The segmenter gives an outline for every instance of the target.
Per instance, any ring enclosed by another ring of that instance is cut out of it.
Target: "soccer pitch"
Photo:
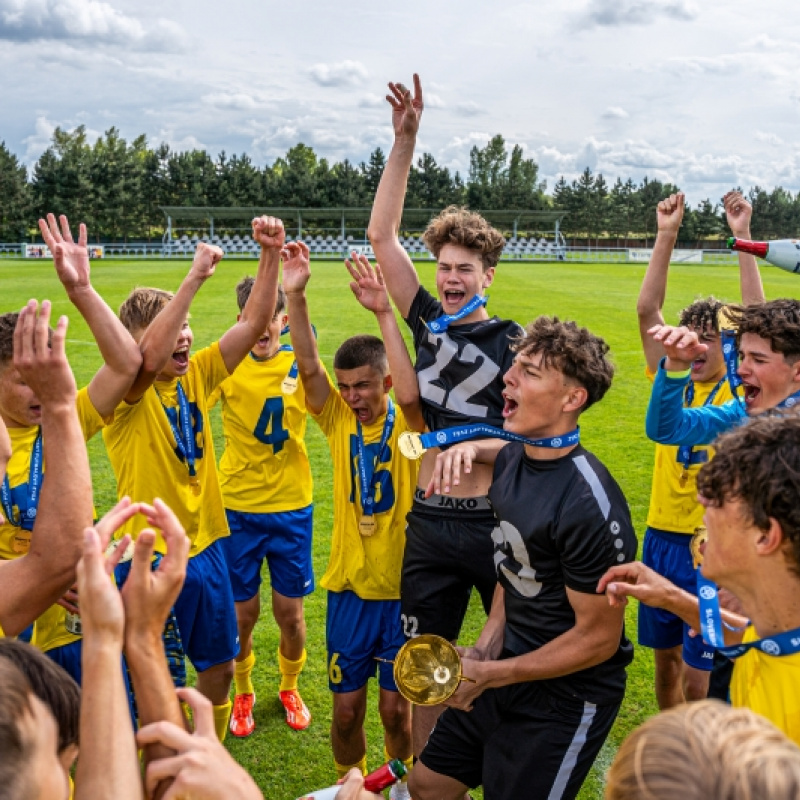
[[[644,532],[654,447],[644,436],[644,417],[649,390],[639,339],[635,307],[645,265],[634,264],[521,263],[509,261],[500,263],[490,291],[489,313],[526,323],[542,313],[574,320],[607,339],[618,372],[607,397],[582,418],[582,442],[606,464],[625,492],[640,542]],[[269,610],[269,579],[262,585],[263,615],[256,632],[255,650],[258,658],[253,677],[258,698],[255,709],[256,733],[246,740],[227,739],[229,750],[252,774],[268,799],[287,800],[336,781],[328,737],[331,713],[325,658],[325,593],[319,589],[306,600],[308,662],[299,686],[313,717],[310,729],[297,733],[286,726],[278,699],[277,630]],[[99,355],[85,324],[69,303],[50,262],[0,260],[5,310],[18,310],[30,297],[53,300],[54,315],[69,315],[68,352],[79,386],[85,385],[100,365]],[[348,287],[350,278],[341,262],[314,262],[308,294],[311,317],[317,329],[322,358],[331,372],[334,351],[345,338],[358,333],[379,333],[373,317],[356,303]],[[580,796],[585,799],[602,797],[602,776],[620,742],[631,729],[657,711],[652,688],[653,669],[651,652],[637,648],[635,660],[628,671],[628,690],[618,721]],[[234,286],[243,275],[255,273],[255,261],[223,260],[194,303],[191,316],[195,350],[219,338],[237,314]],[[189,268],[190,261],[160,260],[156,261],[94,261],[92,267],[93,284],[115,310],[133,286],[153,286],[175,291]],[[729,266],[673,265],[664,316],[673,323],[679,310],[698,296],[712,294],[727,301],[739,301],[738,269]],[[332,478],[326,442],[313,422],[308,423],[308,442],[315,484],[315,530],[314,559],[317,581],[323,575],[329,552],[332,521]],[[102,515],[116,500],[113,475],[99,435],[89,444],[97,510]],[[367,724],[369,768],[375,770],[383,761],[383,745],[377,713],[377,692],[371,689]],[[762,270],[768,299],[797,295],[800,284],[795,277],[768,267]],[[475,639],[483,621],[479,604],[474,601],[460,641],[469,645]],[[434,289],[434,266],[430,261],[417,265],[426,287]],[[212,413],[217,458],[223,446],[218,406]],[[635,603],[628,611],[627,634],[635,640]]]

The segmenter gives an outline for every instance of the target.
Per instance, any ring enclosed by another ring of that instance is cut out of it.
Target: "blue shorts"
[[[82,639],[78,639],[63,646],[55,647],[45,651],[45,655],[61,667],[81,686],[82,674],[81,660],[82,658]]]
[[[271,513],[251,513],[226,510],[231,535],[220,540],[228,567],[235,602],[250,600],[260,591],[262,561],[267,561],[272,589],[285,597],[296,598],[310,594],[315,589],[312,559],[313,504],[300,510]]]
[[[682,656],[685,663],[697,669],[708,671],[712,669],[714,658],[714,649],[705,644],[700,635],[689,637],[690,627],[674,614],[663,609],[651,608],[640,602],[638,614],[638,640],[640,645],[656,649],[670,649],[679,645],[683,646]],[[686,591],[696,596],[697,592],[696,575],[690,550],[690,535],[663,531],[647,527],[643,548],[643,562],[655,571]]]
[[[400,600],[362,600],[353,591],[337,592],[329,591],[327,604],[326,641],[328,664],[329,687],[333,693],[351,692],[362,688],[378,671],[380,687],[389,691],[398,691],[393,677],[393,664],[376,661],[378,657],[392,661],[405,640],[401,622]]]

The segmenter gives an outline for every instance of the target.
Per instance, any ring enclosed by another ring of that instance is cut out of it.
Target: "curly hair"
[[[614,373],[614,366],[607,357],[609,347],[604,340],[572,321],[561,321],[556,317],[541,316],[526,326],[523,333],[511,342],[513,352],[524,355],[542,354],[543,366],[555,368],[587,390],[588,398],[581,411],[585,410],[603,398],[611,385]]]
[[[0,369],[5,368],[13,359],[13,343],[14,333],[17,322],[19,316],[19,312],[11,312],[0,315]]]
[[[719,315],[726,304],[710,295],[708,298],[696,300],[680,312],[679,325],[688,327],[700,333],[719,333]]]
[[[790,362],[800,357],[800,301],[792,299],[784,298],[763,303],[740,306],[728,306],[724,313],[737,328],[737,347],[741,343],[742,334],[751,333],[769,341],[773,351],[782,353]]]
[[[246,304],[250,296],[255,280],[252,276],[244,276],[236,287],[237,302],[240,312],[244,310]],[[287,299],[282,286],[279,282],[275,312],[274,310],[273,319],[277,318],[286,308]]]
[[[607,774],[605,800],[698,800],[760,800],[764,798],[795,798],[800,796],[800,749],[769,721],[746,708],[733,708],[719,700],[704,700],[680,705],[651,718],[629,735],[620,748]]]
[[[448,244],[462,246],[479,254],[484,271],[497,265],[506,242],[504,236],[487,222],[481,215],[464,207],[451,205],[431,220],[422,237],[425,244],[437,259],[443,247]]]
[[[762,530],[767,530],[773,517],[780,525],[784,536],[790,542],[792,556],[800,573],[800,505],[796,502],[800,490],[800,415],[771,413],[750,420],[745,424],[717,438],[714,444],[716,451],[714,459],[702,467],[697,478],[698,493],[713,506],[718,507],[731,500],[740,501],[752,524]]]
[[[131,333],[145,330],[173,297],[173,293],[155,288],[137,287],[130,294],[120,307],[119,318],[126,329]]]

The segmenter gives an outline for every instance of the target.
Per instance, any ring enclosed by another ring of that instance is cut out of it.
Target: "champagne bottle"
[[[794,273],[800,273],[800,240],[792,239],[775,240],[767,242],[760,242],[730,237],[726,240],[728,248],[732,250],[749,253],[764,259],[770,263],[786,271]]]
[[[392,759],[377,770],[364,777],[364,787],[367,791],[378,793],[405,777],[407,773],[406,767],[400,759]],[[337,784],[329,787],[313,791],[296,800],[334,800],[342,786]]]

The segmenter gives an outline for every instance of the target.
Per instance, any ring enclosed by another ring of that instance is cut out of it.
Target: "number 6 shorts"
[[[363,600],[351,591],[338,592],[328,591],[326,634],[329,686],[332,692],[341,693],[355,691],[366,685],[368,680],[378,672],[380,687],[389,691],[398,691],[393,677],[393,665],[375,660],[379,658],[392,662],[405,640],[400,621],[400,602],[396,600]]]

